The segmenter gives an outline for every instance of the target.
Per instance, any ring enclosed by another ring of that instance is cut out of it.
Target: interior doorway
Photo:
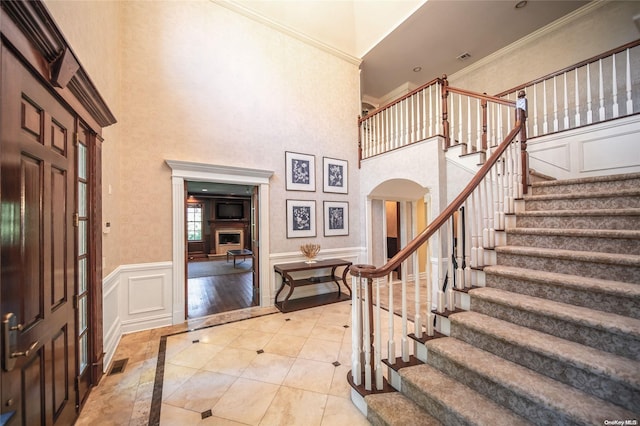
[[[258,275],[256,235],[259,231],[256,215],[258,191],[256,185],[246,185],[196,181],[185,181],[185,230],[186,312],[189,319],[241,309],[259,305],[259,286],[256,282]]]

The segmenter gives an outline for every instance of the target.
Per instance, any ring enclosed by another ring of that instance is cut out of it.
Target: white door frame
[[[165,160],[172,170],[172,185],[173,241],[172,245],[173,249],[172,268],[173,294],[172,324],[184,323],[186,317],[185,306],[185,239],[184,184],[186,180],[259,186],[259,230],[258,240],[260,244],[259,258],[260,272],[260,306],[266,306],[270,303],[271,295],[270,286],[265,284],[269,282],[269,272],[266,267],[269,263],[269,181],[274,172],[266,170],[253,169],[171,160]]]

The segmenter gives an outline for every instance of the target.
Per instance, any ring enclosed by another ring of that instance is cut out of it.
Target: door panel
[[[2,74],[0,127],[1,131],[0,148],[0,289],[3,343],[2,370],[0,374],[1,413],[14,413],[10,425],[72,424],[76,416],[76,393],[74,383],[76,367],[74,289],[74,234],[73,230],[75,150],[72,140],[76,120],[3,45],[2,50]]]

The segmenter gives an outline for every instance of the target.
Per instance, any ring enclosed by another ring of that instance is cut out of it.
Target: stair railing
[[[530,102],[527,133],[532,138],[619,118],[640,112],[640,50],[640,39],[639,39],[555,72],[495,95],[505,99],[514,99],[520,91],[525,90]]]
[[[359,142],[360,160],[384,153],[431,137],[442,133],[441,110],[441,102],[443,78],[436,78],[388,104],[369,113],[365,117],[359,118]]]
[[[488,259],[484,251],[495,247],[496,230],[504,230],[505,214],[515,212],[514,200],[522,197],[526,167],[526,100],[521,92],[515,107],[515,123],[502,142],[489,148],[490,156],[465,188],[445,209],[438,217],[383,266],[355,265],[350,268],[352,279],[352,368],[349,378],[351,385],[362,394],[384,390],[385,386],[383,362],[390,366],[411,361],[411,341],[413,341],[413,355],[418,351],[418,342],[425,342],[437,334],[434,328],[435,313],[445,316],[454,311],[462,299],[455,294],[481,284],[471,270],[483,268]],[[428,254],[425,272],[419,270],[418,249],[425,246]],[[432,251],[437,257],[437,282],[432,282],[431,257]],[[392,274],[401,265],[404,272],[400,283],[395,283]],[[389,315],[383,316],[381,309],[386,309]],[[411,278],[406,271],[414,271]],[[412,294],[413,304],[408,297]],[[394,295],[399,286],[398,296]]]

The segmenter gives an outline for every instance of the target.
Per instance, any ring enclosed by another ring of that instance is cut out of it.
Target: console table
[[[347,283],[346,278],[347,273],[352,262],[340,259],[326,259],[319,260],[314,263],[299,262],[286,264],[274,265],[274,271],[282,276],[282,283],[275,296],[275,305],[283,312],[288,312],[329,303],[333,303],[351,299],[351,289]],[[315,284],[324,283],[333,281],[337,287],[337,292],[328,293],[299,299],[289,300],[295,288]],[[330,269],[330,271],[327,275],[306,277],[307,278],[293,278],[290,274],[296,272],[304,272],[317,270]],[[290,287],[288,293],[281,302],[278,302],[278,297],[286,285]],[[342,294],[339,280],[340,278],[350,293],[348,296]],[[340,277],[336,275],[336,271],[338,267],[345,267]]]

